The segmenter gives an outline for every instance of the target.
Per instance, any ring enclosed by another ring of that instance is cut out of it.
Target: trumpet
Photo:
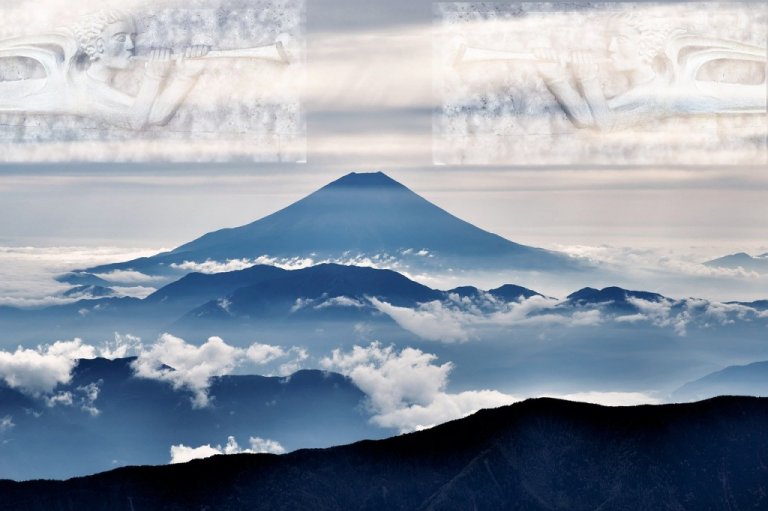
[[[456,66],[472,63],[501,61],[504,62],[552,62],[569,63],[573,61],[572,55],[568,53],[561,54],[555,59],[548,58],[542,59],[532,52],[524,51],[502,50],[486,49],[467,47],[462,45],[459,49],[454,62]],[[606,63],[612,60],[606,56],[597,54],[594,60],[597,63]]]
[[[278,41],[273,44],[255,47],[247,48],[223,50],[212,50],[204,55],[197,57],[187,57],[190,59],[257,59],[271,61],[283,64],[289,64],[291,59],[282,42]],[[145,55],[137,55],[132,57],[132,60],[139,61],[150,61],[149,57]],[[179,61],[185,58],[183,53],[174,52],[171,59]]]

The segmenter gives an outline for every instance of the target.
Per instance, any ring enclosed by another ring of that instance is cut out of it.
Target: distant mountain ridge
[[[410,264],[425,264],[474,269],[491,267],[522,270],[565,271],[585,270],[586,266],[563,254],[518,244],[474,226],[444,211],[381,172],[373,173],[350,173],[285,208],[252,223],[238,227],[221,229],[204,235],[167,252],[122,263],[108,264],[90,268],[86,272],[102,274],[117,270],[134,270],[154,274],[168,273],[174,265],[186,262],[222,261],[237,259],[255,259],[261,256],[280,257],[312,257],[317,260],[340,258],[362,254],[369,256],[384,254],[392,257],[407,258]]]
[[[731,366],[709,374],[692,382],[687,383],[672,393],[671,398],[676,401],[691,401],[714,395],[768,396],[768,361],[759,361],[747,365]]]
[[[246,455],[220,456],[176,466],[127,468],[67,481],[0,482],[0,496],[13,510],[61,509],[109,509],[115,511],[185,509],[247,510],[308,509],[319,511],[382,510],[486,510],[511,509],[538,511],[684,509],[696,510],[765,509],[768,505],[768,468],[764,461],[768,451],[768,399],[727,397],[691,404],[613,408],[547,399],[530,400],[502,408],[480,411],[472,416],[420,432],[379,441],[369,441],[323,450],[304,450],[285,455]]]
[[[711,260],[704,263],[706,266],[723,268],[736,269],[741,268],[747,271],[752,271],[760,273],[768,272],[768,253],[753,256],[744,252],[740,252]]]

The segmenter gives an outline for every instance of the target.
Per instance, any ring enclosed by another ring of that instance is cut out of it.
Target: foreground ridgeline
[[[243,455],[221,456],[174,466],[125,468],[98,475],[64,481],[0,482],[0,501],[4,510],[58,509],[161,510],[182,509],[248,510],[273,509],[349,510],[500,510],[631,510],[674,509],[685,510],[768,509],[768,398],[723,397],[692,404],[611,408],[547,399],[531,400],[498,409],[482,411],[470,417],[421,432],[379,441],[369,441],[323,450],[304,450],[285,455]]]

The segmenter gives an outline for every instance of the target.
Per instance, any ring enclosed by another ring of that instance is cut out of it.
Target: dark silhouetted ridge
[[[1,501],[10,509],[21,511],[36,509],[108,509],[113,511],[190,509],[245,510],[302,509],[323,510],[510,510],[557,511],[678,509],[683,510],[768,509],[768,399],[724,397],[691,404],[613,408],[548,399],[537,399],[487,411],[428,430],[380,441],[369,441],[323,450],[304,450],[281,456],[267,455],[218,456],[177,466],[127,468],[66,482],[38,481],[23,483],[0,482]]]

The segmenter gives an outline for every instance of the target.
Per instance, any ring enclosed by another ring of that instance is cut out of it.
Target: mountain
[[[409,265],[424,265],[444,268],[486,268],[552,271],[585,269],[581,264],[563,254],[518,244],[483,230],[448,213],[379,171],[375,173],[351,173],[331,183],[284,209],[244,226],[223,229],[206,234],[171,251],[122,263],[110,264],[89,268],[88,272],[101,274],[116,270],[135,270],[152,274],[166,274],[182,262],[224,261],[234,259],[254,259],[265,255],[278,258],[311,257],[315,260],[344,260],[360,255],[385,261],[394,258],[407,261]]]
[[[308,268],[285,272],[272,279],[265,280],[257,284],[241,287],[223,300],[214,300],[188,313],[187,317],[200,318],[241,316],[250,318],[257,317],[275,318],[286,317],[299,311],[307,311],[307,307],[300,307],[304,303],[311,305],[310,309],[319,310],[327,316],[333,311],[359,309],[358,304],[363,304],[369,309],[376,310],[368,304],[368,298],[378,298],[397,306],[415,307],[417,304],[443,298],[443,293],[417,283],[394,271],[333,264],[321,264]],[[319,303],[310,303],[317,299]]]
[[[727,367],[721,370],[707,375],[697,380],[687,383],[672,393],[671,398],[676,401],[691,401],[721,395],[768,396],[768,360],[745,365]]]
[[[567,303],[572,306],[581,307],[587,307],[602,306],[618,312],[637,312],[638,308],[632,303],[632,299],[642,300],[648,302],[659,302],[666,299],[664,296],[656,293],[641,291],[632,291],[613,286],[604,288],[600,290],[588,287],[579,290],[567,296]]]
[[[537,292],[517,285],[510,284],[506,284],[497,288],[489,290],[488,293],[499,299],[509,302],[514,301],[518,301],[522,298],[528,299],[534,296],[544,296]]]
[[[177,466],[124,468],[93,476],[63,481],[0,482],[0,495],[8,508],[19,511],[43,509],[97,509],[124,510],[215,509],[220,511],[285,509],[342,510],[526,510],[537,511],[681,509],[701,510],[764,509],[768,506],[768,468],[764,461],[768,452],[768,399],[728,397],[691,404],[626,407],[608,407],[546,399],[531,400],[492,410],[483,410],[470,417],[427,430],[380,441],[369,441],[323,450],[303,450],[285,455],[222,455]]]
[[[104,287],[109,286],[109,282],[106,280],[86,272],[72,272],[57,276],[56,279],[59,282],[73,285],[74,286],[99,286]]]
[[[712,267],[735,269],[741,268],[748,271],[752,271],[760,273],[764,273],[768,272],[768,253],[752,256],[743,252],[737,253],[725,256],[708,261],[702,264]]]
[[[145,298],[144,302],[155,309],[163,309],[167,316],[180,315],[213,300],[226,297],[243,287],[254,286],[286,274],[289,271],[267,265],[256,265],[242,270],[209,274],[195,272],[188,274],[180,279],[161,288]]]
[[[251,335],[251,328],[276,327],[272,333],[294,344],[297,337],[304,340],[319,327],[333,323],[344,331],[326,331],[328,339],[334,335],[347,336],[359,322],[375,323],[390,334],[404,332],[390,317],[380,312],[370,299],[374,298],[398,307],[416,308],[420,303],[445,300],[454,292],[480,299],[483,292],[473,287],[457,288],[450,291],[436,290],[418,283],[395,271],[327,263],[295,270],[288,270],[266,265],[257,265],[241,270],[211,274],[191,273],[159,289],[145,298],[113,297],[82,299],[72,303],[33,310],[10,309],[0,311],[0,328],[30,340],[48,340],[53,333],[58,336],[110,336],[116,331],[152,338],[164,331],[200,339],[202,335]],[[487,293],[500,301],[516,301],[539,293],[519,286],[505,285]],[[289,326],[296,326],[297,330],[286,331]]]
[[[116,293],[110,288],[94,285],[78,285],[80,286],[75,286],[61,293],[61,296],[68,298],[99,298],[112,296]]]
[[[324,447],[371,437],[381,437],[392,431],[372,426],[363,406],[366,395],[347,378],[335,373],[313,370],[301,370],[287,377],[269,377],[253,375],[229,375],[211,379],[209,391],[210,406],[202,408],[193,407],[191,390],[174,389],[168,382],[134,376],[133,358],[79,360],[69,383],[59,385],[50,396],[31,397],[7,386],[0,379],[0,421],[5,418],[14,426],[0,429],[0,478],[63,478],[92,473],[130,464],[162,464],[168,462],[170,446],[180,444],[195,446],[225,443],[229,435],[246,445],[251,436],[275,440],[288,450],[304,447]],[[0,509],[9,509],[3,505],[0,495]]]
[[[768,300],[757,300],[750,302],[738,302],[740,301],[725,302],[728,304],[733,304],[740,305],[752,308],[759,311],[768,311]]]

